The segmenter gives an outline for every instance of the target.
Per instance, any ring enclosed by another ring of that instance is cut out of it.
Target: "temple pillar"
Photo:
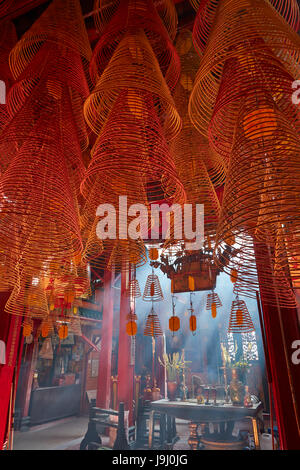
[[[23,338],[21,335],[21,331],[22,317],[10,315],[3,311],[9,295],[6,291],[5,293],[0,293],[0,339],[6,343],[6,363],[0,366],[0,411],[0,449],[2,449],[6,441],[10,428],[9,422],[12,417],[17,384],[20,360],[23,344]]]
[[[113,327],[113,317],[114,295],[113,289],[114,277],[114,272],[112,271],[106,270],[104,274],[103,310],[101,337],[101,348],[99,356],[99,362],[98,381],[96,401],[97,406],[106,409],[110,408],[111,388],[111,365],[112,349]],[[99,291],[96,291],[95,296],[96,300],[100,293]]]
[[[129,411],[129,425],[131,425],[133,421],[133,416],[134,372],[134,360],[132,357],[132,343],[135,339],[127,335],[126,330],[127,316],[130,311],[130,296],[128,295],[129,277],[129,272],[124,269],[121,274],[121,284],[120,307],[119,334],[118,363],[118,403],[124,402],[125,407],[125,411]]]
[[[286,309],[271,305],[264,298],[262,289],[261,292],[261,302],[270,367],[271,385],[278,427],[280,442],[280,446],[282,450],[300,449],[300,431],[299,427],[300,419],[300,382],[299,365],[293,363],[292,359],[294,350],[292,348],[293,341],[300,339],[299,332],[299,326],[297,310],[290,308]],[[260,279],[260,272],[264,270],[264,267],[269,260],[265,257],[257,256],[258,260],[264,259],[264,266],[257,262],[258,279]],[[257,254],[260,248],[256,247]],[[270,279],[270,286],[273,280]]]

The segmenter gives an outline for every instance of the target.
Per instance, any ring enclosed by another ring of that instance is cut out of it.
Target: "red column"
[[[101,338],[101,348],[99,356],[99,361],[98,382],[96,402],[97,406],[106,409],[110,408],[111,384],[111,364],[112,348],[113,326],[113,294],[114,272],[106,270],[104,274],[103,312]],[[96,291],[95,297],[97,302],[97,296],[100,293]]]
[[[128,294],[129,273],[123,270],[121,276],[121,285],[120,308],[119,337],[118,360],[118,403],[124,402],[125,411],[129,410],[129,425],[131,425],[133,421],[133,400],[134,364],[131,364],[131,337],[126,334],[126,330],[127,316],[130,310],[130,298]]]
[[[300,437],[299,428],[300,416],[299,411],[300,403],[300,365],[293,364],[292,359],[292,344],[294,340],[299,340],[299,326],[297,312],[295,309],[287,309],[279,308],[269,305],[263,297],[263,292],[261,296],[263,314],[268,352],[270,361],[270,370],[272,381],[272,390],[274,401],[274,405],[278,426],[280,439],[281,449],[284,450],[300,449]],[[258,278],[260,278],[260,273],[265,267],[257,263]],[[267,257],[258,256],[258,259],[264,259],[264,266],[268,261]],[[271,285],[272,279],[269,280]]]
[[[16,385],[17,380],[18,366],[20,356],[20,352],[23,343],[21,333],[21,329],[22,317],[10,315],[4,312],[4,307],[10,293],[0,293],[0,339],[6,343],[6,364],[0,366],[0,445],[0,449],[2,449],[6,439],[8,430],[7,427],[9,415],[9,408],[14,380]]]

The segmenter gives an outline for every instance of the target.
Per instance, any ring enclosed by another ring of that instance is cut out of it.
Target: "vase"
[[[174,401],[176,398],[177,386],[177,382],[175,381],[168,381],[167,384],[168,397],[170,401]]]
[[[232,379],[230,383],[230,389],[229,387],[230,393],[230,398],[232,402],[233,405],[239,406],[243,405],[244,395],[244,386],[242,382],[238,379],[238,374],[237,369],[232,369]]]

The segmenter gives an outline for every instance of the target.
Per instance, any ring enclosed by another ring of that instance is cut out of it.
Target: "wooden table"
[[[253,429],[255,446],[256,450],[260,448],[257,421],[259,413],[263,410],[263,406],[261,402],[254,404],[249,408],[241,406],[235,406],[217,401],[217,405],[211,404],[198,404],[196,400],[178,401],[170,401],[166,399],[151,402],[151,408],[149,424],[149,449],[153,448],[152,447],[153,421],[153,416],[156,411],[171,417],[190,421],[189,425],[190,435],[188,442],[192,450],[198,449],[200,441],[197,431],[199,424],[216,423],[235,421],[247,418],[251,419]]]

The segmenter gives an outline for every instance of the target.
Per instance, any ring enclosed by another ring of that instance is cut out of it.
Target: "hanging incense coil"
[[[105,28],[112,18],[116,13],[120,5],[121,1],[119,0],[109,1],[111,0],[96,0],[94,5],[95,13],[94,19],[99,33],[103,33]],[[174,39],[177,31],[177,25],[178,21],[176,9],[172,0],[153,0],[153,5],[159,15],[163,21],[166,28],[167,28],[169,35],[172,40]],[[135,13],[142,14],[143,10],[139,9],[138,8],[137,2],[134,3],[136,4],[131,7],[136,9]],[[149,18],[142,18],[143,21],[149,23],[154,20],[152,18],[149,22]],[[142,2],[140,2],[140,6],[144,6]],[[146,2],[150,4],[151,9],[151,2]]]
[[[105,68],[120,42],[128,31],[132,31],[143,30],[149,41],[160,67],[169,87],[173,89],[178,79],[180,70],[180,62],[173,44],[166,29],[163,24],[158,12],[159,11],[167,22],[171,25],[170,33],[173,39],[176,33],[177,21],[176,11],[170,0],[164,0],[164,2],[152,2],[152,0],[126,0],[121,2],[110,2],[109,8],[105,10],[102,8],[96,10],[95,22],[99,29],[102,30],[103,22],[108,23],[94,50],[90,66],[90,74],[95,83]],[[106,1],[99,0],[100,5],[105,7]],[[155,3],[158,7],[157,11],[154,5]],[[114,11],[113,17],[110,13]],[[110,21],[107,19],[111,17]]]
[[[155,337],[162,336],[163,334],[160,324],[158,316],[152,309],[150,314],[148,315],[145,328],[144,331],[144,336],[148,336]]]
[[[58,326],[58,335],[61,340],[63,340],[67,338],[69,333],[68,325],[64,323]]]
[[[9,117],[7,110],[6,102],[6,98],[13,81],[13,77],[9,68],[8,61],[9,54],[11,50],[17,42],[17,36],[14,24],[9,21],[0,21],[0,63],[2,86],[1,92],[0,107],[0,133],[5,124],[6,124]],[[1,10],[1,4],[0,6],[0,12]]]
[[[42,279],[27,277],[23,275],[15,286],[5,306],[5,311],[10,314],[15,315],[22,316],[26,313],[27,316],[31,318],[46,318],[49,313],[47,299]]]
[[[32,334],[33,328],[33,321],[31,319],[27,318],[26,318],[23,323],[22,325],[23,327],[23,336],[26,337],[30,336]]]
[[[141,297],[141,292],[138,280],[136,279],[134,279],[129,281],[129,285],[128,289],[130,297],[133,298],[137,298]]]
[[[19,41],[17,46],[12,53],[10,59],[11,66],[16,76],[21,74],[45,42],[50,42],[55,44],[58,48],[63,45],[66,51],[78,52],[87,66],[91,56],[91,52],[90,45],[81,10],[80,3],[78,0],[54,0],[50,5]]]
[[[136,324],[137,317],[135,313],[132,312],[126,316],[128,321],[126,325],[126,333],[130,336],[135,336],[137,333],[137,322]]]
[[[228,155],[230,143],[237,118],[238,108],[238,98],[242,99],[244,91],[242,87],[255,88],[263,81],[266,90],[272,93],[268,86],[268,72],[275,82],[274,95],[275,101],[280,101],[280,105],[288,109],[290,115],[294,112],[291,100],[281,96],[279,92],[282,88],[283,95],[288,92],[284,81],[284,67],[287,75],[296,76],[299,62],[300,42],[299,38],[267,2],[260,2],[256,0],[232,1],[225,0],[219,4],[210,39],[202,59],[195,85],[190,97],[189,112],[192,122],[198,130],[209,137],[210,144],[221,147],[227,145],[226,155]],[[234,65],[239,72],[226,71]],[[226,112],[220,108],[221,104],[219,100],[223,101],[222,108],[226,104]],[[219,103],[215,103],[219,94],[224,95],[218,99]],[[226,93],[231,95],[231,99],[225,98]],[[223,118],[224,125],[220,124]],[[220,129],[217,133],[216,126]]]
[[[155,274],[149,274],[147,278],[144,290],[143,296],[143,300],[146,301],[160,301],[164,299],[159,279],[157,275]]]
[[[146,92],[155,97],[156,111],[159,116],[164,116],[164,129],[165,135],[169,140],[176,135],[180,130],[181,123],[169,89],[161,72],[159,65],[148,40],[145,34],[142,30],[138,30],[126,34],[118,46],[103,73],[97,82],[95,88],[86,102],[84,110],[87,123],[96,134],[99,134],[102,127],[119,94],[124,88],[136,91],[138,95],[142,93],[141,99],[134,97],[132,107],[136,117],[142,118],[144,108],[142,96]]]
[[[40,333],[43,338],[45,338],[47,337],[51,334],[53,334],[54,330],[53,324],[51,320],[49,319],[44,319],[41,324],[40,327]]]
[[[195,45],[199,51],[203,52],[207,43],[216,14],[218,6],[220,2],[217,0],[190,0],[190,2],[197,13],[194,23],[193,30],[193,34]],[[273,5],[281,15],[297,33],[299,29],[299,8],[297,0],[268,0],[271,5]]]
[[[298,135],[282,113],[265,97],[265,104],[264,109],[272,110],[271,119],[267,127],[264,121],[263,128],[259,130],[260,114],[254,114],[251,127],[247,127],[245,136],[245,117],[250,115],[254,106],[254,97],[245,97],[245,101],[239,116],[241,125],[237,127],[235,143],[232,150],[230,165],[224,193],[222,210],[217,237],[217,245],[224,247],[224,241],[233,229],[239,245],[239,262],[228,265],[228,269],[233,268],[237,269],[241,283],[250,278],[250,273],[255,263],[255,255],[253,250],[251,255],[251,243],[258,244],[265,244],[270,247],[270,253],[269,280],[264,281],[268,286],[272,277],[279,295],[279,303],[284,305],[289,297],[294,304],[294,296],[290,288],[286,289],[289,283],[288,262],[289,257],[296,256],[299,251],[299,191],[297,191],[299,142]],[[294,233],[294,245],[288,243],[289,237]],[[249,235],[251,240],[247,240],[245,230]],[[257,115],[257,125],[254,119]]]
[[[212,316],[214,319],[216,316],[216,309],[222,306],[222,303],[217,293],[213,292],[212,292],[207,295],[206,310],[211,310]]]
[[[235,333],[246,333],[251,332],[255,330],[252,320],[245,302],[237,297],[232,303],[229,322],[228,332]]]

